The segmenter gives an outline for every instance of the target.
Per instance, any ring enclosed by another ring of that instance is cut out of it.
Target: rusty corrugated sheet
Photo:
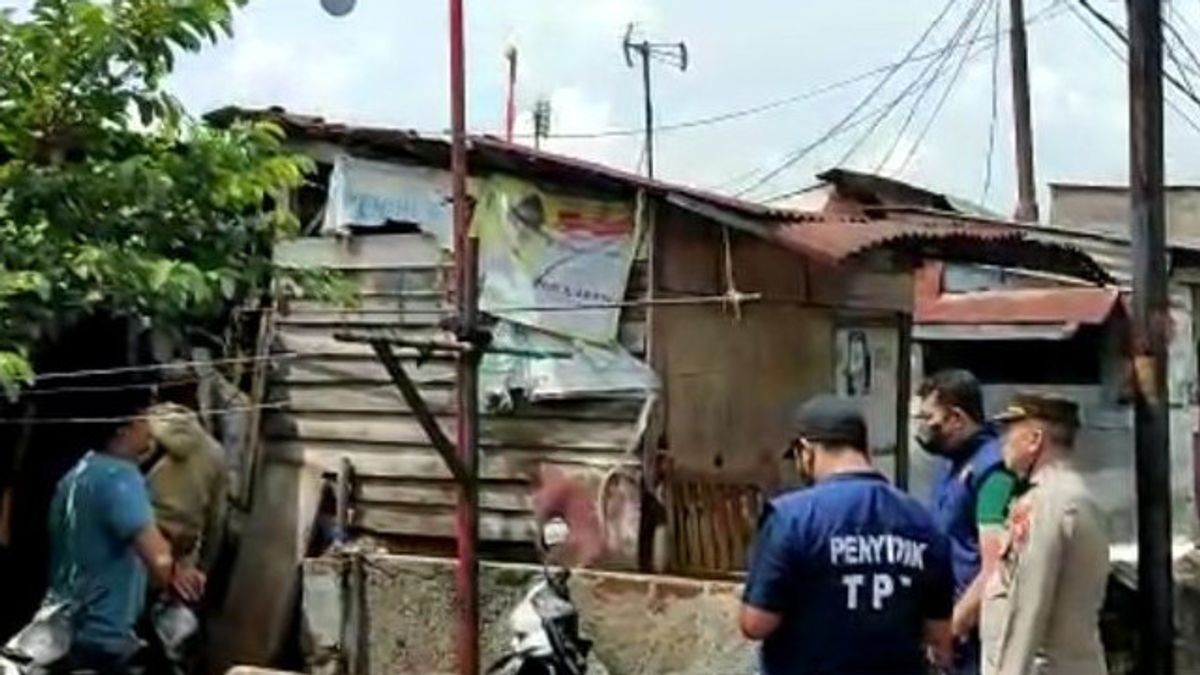
[[[1029,324],[1062,323],[1096,325],[1104,323],[1120,306],[1120,293],[1114,288],[1063,288],[1059,289],[1028,289],[945,294],[933,299],[918,297],[915,304],[914,321],[923,324]]]
[[[932,258],[1049,271],[1102,283],[1111,281],[1109,273],[1083,252],[1072,246],[1034,239],[1022,230],[1007,224],[972,221],[949,217],[860,218],[810,215],[778,224],[773,231],[773,236],[780,244],[809,257],[831,264],[841,263],[872,250],[884,248],[922,258]]]
[[[721,210],[736,220],[749,221],[761,235],[797,252],[836,264],[875,248],[884,247],[919,256],[1041,270],[1107,283],[1112,277],[1076,247],[1028,238],[1022,230],[1007,222],[957,219],[944,211],[864,219],[827,217],[790,209],[779,209],[703,190],[659,181],[586,160],[546,152],[484,136],[471,137],[469,162],[473,173],[505,172],[529,178],[559,182],[629,196],[640,189],[662,198],[682,197],[706,207],[705,218],[713,220],[713,210]],[[209,114],[208,119],[220,124],[241,118],[266,119],[281,125],[294,140],[326,141],[356,151],[440,167],[449,166],[449,143],[443,138],[428,137],[413,131],[347,125],[273,108],[256,110],[226,108]]]
[[[628,196],[640,189],[655,195],[682,194],[750,216],[762,218],[785,218],[795,212],[733,198],[710,191],[665,182],[587,160],[506,142],[492,136],[476,135],[469,138],[469,163],[472,173],[506,172],[530,178],[564,182]],[[226,124],[237,119],[262,119],[277,123],[294,140],[324,141],[355,150],[397,158],[407,158],[427,165],[445,168],[449,166],[449,139],[426,135],[410,130],[349,125],[325,120],[320,117],[289,112],[281,108],[249,109],[229,107],[211,113],[205,117],[215,123]]]
[[[1120,291],[1113,287],[1089,287],[1067,286],[1040,288],[1006,288],[961,292],[945,292],[943,286],[944,265],[940,263],[926,263],[915,274],[914,321],[918,325],[947,324],[986,326],[1003,326],[1040,324],[1100,325],[1122,308]]]

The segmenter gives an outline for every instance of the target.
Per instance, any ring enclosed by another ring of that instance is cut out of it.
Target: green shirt
[[[1005,526],[1011,501],[1016,495],[1017,480],[1015,475],[1002,468],[994,471],[986,478],[979,489],[976,505],[976,519],[979,526]]]

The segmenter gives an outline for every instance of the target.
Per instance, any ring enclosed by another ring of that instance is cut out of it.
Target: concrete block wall
[[[454,673],[453,560],[407,556],[370,555],[355,560],[329,558],[306,561],[304,569],[304,612],[311,657],[310,672],[342,672],[359,675]],[[583,619],[584,633],[595,642],[596,671],[616,675],[750,675],[756,671],[756,646],[740,636],[736,623],[741,587],[735,583],[583,570],[573,574],[571,592]],[[507,615],[541,573],[537,566],[506,564],[484,564],[480,575],[483,655],[485,667],[501,655],[510,643]]]

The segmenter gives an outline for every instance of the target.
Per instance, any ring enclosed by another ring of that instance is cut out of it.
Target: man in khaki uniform
[[[158,450],[144,464],[157,523],[172,546],[173,552],[178,558],[192,561],[207,573],[211,571],[223,542],[228,499],[227,475],[221,462],[221,447],[201,426],[196,413],[186,407],[171,403],[160,403],[149,410],[151,432]]]
[[[1038,395],[1021,395],[1016,397],[996,419],[1005,426],[1003,442],[1005,463],[1014,474],[1025,479],[1025,491],[1011,507],[1008,522],[1008,539],[999,568],[986,585],[981,626],[984,675],[1099,675],[1107,672],[1098,625],[1109,570],[1108,545],[1103,516],[1080,474],[1072,466],[1071,455],[1079,423],[1077,405],[1065,399]]]

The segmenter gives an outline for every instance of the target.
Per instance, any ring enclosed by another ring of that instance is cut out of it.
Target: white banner
[[[444,249],[451,250],[453,245],[452,209],[450,201],[451,185],[450,174],[444,170],[369,160],[341,155],[335,161],[329,184],[329,191],[322,234],[345,233],[352,226],[358,228],[379,227],[390,221],[413,224],[432,235]]]
[[[601,201],[545,192],[532,183],[497,175],[485,181],[472,223],[479,238],[482,280],[481,308],[488,313],[552,333],[610,345],[617,337],[620,307],[611,306],[623,300],[635,249],[637,235],[632,205],[624,201]]]

